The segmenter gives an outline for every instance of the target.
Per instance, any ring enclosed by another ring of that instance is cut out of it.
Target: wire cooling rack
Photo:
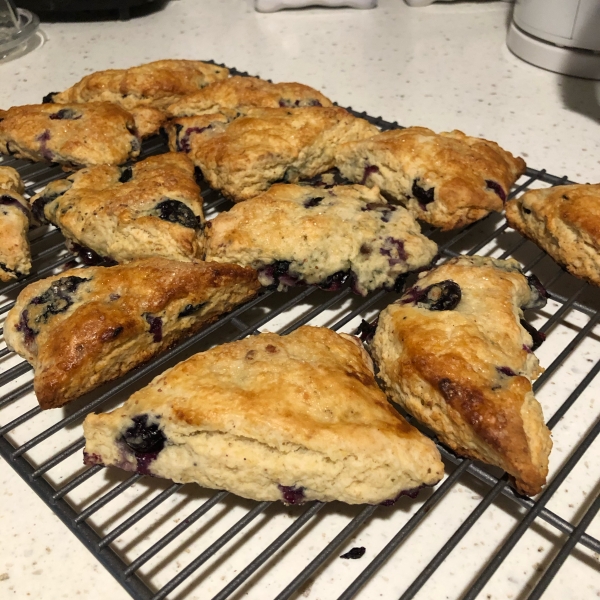
[[[306,323],[354,333],[362,318],[370,319],[398,295],[382,291],[363,298],[354,295],[347,286],[332,294],[312,287],[291,289],[288,293],[267,291],[141,368],[63,408],[42,413],[32,393],[32,368],[2,345],[0,352],[0,454],[135,599],[192,598],[339,598],[489,598],[512,597],[495,595],[498,585],[513,586],[515,598],[540,599],[567,559],[597,573],[600,530],[594,519],[600,507],[599,486],[589,462],[600,426],[592,385],[600,370],[599,291],[567,274],[544,253],[509,228],[501,215],[494,214],[455,233],[425,228],[423,232],[438,243],[442,258],[471,253],[518,259],[526,272],[535,271],[549,291],[549,306],[527,316],[549,338],[537,353],[546,370],[533,386],[555,435],[548,486],[534,500],[517,494],[501,471],[458,456],[438,443],[446,466],[446,477],[435,489],[422,492],[417,499],[402,498],[392,507],[312,503],[290,508],[276,502],[251,502],[226,493],[82,464],[82,420],[89,412],[110,410],[166,368],[215,344],[239,339],[266,329],[285,334]],[[64,248],[62,234],[52,227],[41,227],[31,232],[34,271],[25,279],[0,287],[0,319],[4,318],[19,292],[28,284],[77,264]],[[26,182],[27,195],[64,174],[60,168],[6,158],[1,164],[16,167]],[[510,196],[532,188],[571,182],[544,172],[529,168]],[[208,218],[229,207],[229,202],[207,187],[202,190]],[[167,150],[157,137],[143,144],[142,158]],[[359,561],[339,559],[339,555],[354,546],[366,546],[366,553]],[[385,130],[400,126],[362,113],[355,113]]]

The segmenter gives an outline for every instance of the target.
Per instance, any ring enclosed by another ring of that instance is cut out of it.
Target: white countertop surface
[[[250,0],[173,0],[160,12],[126,22],[42,24],[47,41],[33,52],[10,62],[0,63],[0,107],[37,102],[48,92],[62,90],[94,70],[131,66],[160,58],[212,59],[276,81],[298,81],[314,86],[338,102],[405,125],[424,125],[436,130],[458,129],[495,140],[514,153],[524,156],[529,165],[581,182],[600,182],[600,84],[561,76],[535,68],[514,57],[505,46],[505,34],[511,6],[501,2],[441,3],[425,8],[409,8],[400,0],[381,0],[374,11],[310,9],[269,14],[255,13]],[[0,598],[68,598],[125,600],[129,596],[11,469],[0,459]],[[588,598],[600,596],[598,556],[588,553],[591,558],[579,571],[570,558],[548,598]],[[481,598],[520,598],[521,581],[517,575]],[[314,600],[329,598],[326,592],[311,593],[308,587],[303,595]],[[454,598],[439,590],[429,598]],[[384,579],[393,571],[379,573]]]

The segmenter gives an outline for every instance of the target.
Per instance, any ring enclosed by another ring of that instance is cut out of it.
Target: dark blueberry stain
[[[83,263],[88,266],[94,266],[99,264],[107,260],[93,250],[85,246],[71,242],[68,246],[70,251],[80,257]]]
[[[205,302],[194,305],[192,304],[187,304],[183,309],[183,310],[178,313],[178,318],[186,317],[194,314],[200,311],[207,303]]]
[[[516,374],[511,368],[506,366],[501,366],[503,367],[496,367],[497,371],[507,376],[512,377],[517,376],[517,372]]]
[[[131,180],[133,176],[132,167],[125,167],[122,171],[120,176],[119,178],[119,182],[124,183],[125,183]]]
[[[387,237],[384,242],[384,247],[380,248],[380,254],[388,257],[388,262],[390,266],[402,263],[406,261],[407,257],[403,241],[392,237]]]
[[[32,212],[35,218],[40,222],[45,222],[46,220],[44,212],[44,209],[47,204],[62,195],[62,193],[50,193],[46,192],[41,195],[32,205]]]
[[[381,220],[386,223],[390,221],[391,215],[392,212],[396,211],[396,207],[386,203],[382,203],[372,202],[366,204],[361,209],[362,212],[371,211],[376,211],[381,213]]]
[[[317,286],[326,291],[336,291],[340,289],[346,280],[348,276],[347,271],[339,271],[329,276],[322,282]]]
[[[40,153],[44,159],[50,162],[54,161],[54,156],[51,150],[47,148],[47,143],[51,138],[50,132],[46,129],[42,134],[38,135],[36,139],[40,144]]]
[[[380,169],[376,166],[372,165],[369,165],[364,168],[363,176],[361,181],[361,185],[365,185],[366,182],[368,178],[371,174],[378,173]]]
[[[62,108],[58,112],[50,114],[49,117],[52,120],[77,120],[81,118],[82,114],[70,108]]]
[[[51,92],[43,97],[42,102],[44,104],[54,103],[54,96],[59,93],[57,92]]]
[[[528,215],[532,213],[533,212],[529,209],[525,208],[523,208],[523,212]]]
[[[379,317],[377,317],[372,323],[368,323],[364,318],[361,323],[357,329],[356,334],[363,342],[367,344],[371,342],[375,334],[378,325]]]
[[[31,300],[30,304],[36,305],[47,304],[47,312],[51,314],[57,314],[64,311],[73,303],[70,295],[76,292],[81,284],[91,280],[85,278],[74,276],[67,276],[59,279],[53,282],[49,288],[45,292],[39,296],[35,297]]]
[[[403,491],[398,494],[395,498],[383,501],[381,504],[383,506],[391,506],[395,504],[395,503],[400,497],[405,496],[414,499],[418,496],[420,491],[424,486],[419,486],[419,487]]]
[[[423,308],[434,311],[442,311],[453,310],[460,302],[462,293],[459,285],[451,280],[443,280],[445,281],[433,284],[421,290],[416,286],[407,291],[401,300],[401,304],[415,304],[424,305]]]
[[[309,185],[313,187],[320,187],[325,189],[329,189],[335,186],[342,185],[348,185],[352,183],[341,175],[338,169],[334,168],[324,173],[315,176],[306,180],[302,180],[301,185]],[[332,181],[332,183],[326,183],[325,178],[326,176],[328,181]]]
[[[353,547],[350,551],[340,556],[340,558],[345,559],[359,559],[364,555],[366,551],[366,547]]]
[[[16,330],[23,333],[25,345],[30,346],[33,342],[37,333],[29,326],[28,319],[28,312],[29,311],[25,310],[21,313],[18,324],[16,326]]]
[[[153,316],[148,313],[144,313],[145,319],[150,326],[149,331],[153,336],[153,340],[156,344],[162,341],[162,318]]]
[[[531,354],[533,352],[531,347],[528,346],[524,344],[523,343],[522,348],[526,353]]]
[[[307,199],[304,203],[304,207],[308,209],[317,206],[321,203],[324,198],[325,197],[314,197]]]
[[[412,195],[417,199],[422,210],[427,210],[426,206],[434,201],[435,188],[423,189],[419,184],[420,179],[418,178],[413,181],[412,190]]]
[[[548,295],[547,291],[536,275],[532,274],[527,277],[528,284],[532,292],[533,302],[528,305],[527,308],[535,308],[535,309],[544,307],[547,303]]]
[[[304,487],[299,487],[277,485],[282,494],[282,498],[285,503],[291,505],[295,505],[303,503],[305,498],[304,493]]]
[[[10,268],[4,263],[0,262],[0,269],[6,272],[14,275],[18,277],[22,274],[19,273],[15,270]]]
[[[392,290],[397,293],[402,293],[404,289],[406,284],[406,280],[409,274],[407,274],[409,273],[399,274],[395,281],[392,287]]]
[[[536,329],[524,319],[521,319],[520,322],[521,326],[531,335],[533,344],[530,351],[534,351],[541,346],[541,345],[546,339],[546,335]]]
[[[109,296],[110,301],[115,301],[121,298],[120,294],[116,293],[111,293]]]
[[[205,127],[189,127],[185,129],[185,133],[181,136],[181,132],[184,128],[184,126],[180,124],[176,124],[176,147],[177,151],[188,153],[191,151],[190,139],[192,134],[197,133],[201,133],[208,129],[212,129],[212,124]]]
[[[8,195],[0,195],[0,205],[12,206],[17,208],[23,212],[29,218],[29,214],[26,208],[19,202],[14,198]]]
[[[157,204],[155,209],[160,219],[181,225],[188,228],[194,229],[198,229],[200,225],[197,217],[189,207],[180,201],[170,199],[166,199]]]
[[[104,464],[100,455],[93,453],[89,453],[84,450],[84,464],[88,466],[93,466],[97,465],[104,466]]]
[[[506,200],[506,193],[500,184],[492,180],[485,180],[486,188],[492,190],[504,203]]]
[[[364,243],[363,243],[360,248],[360,254],[363,255],[367,256],[371,254],[372,253],[372,249],[368,244]]]
[[[163,449],[167,438],[157,423],[149,423],[148,414],[142,414],[132,418],[133,424],[123,434],[123,439],[129,448],[131,448],[134,452],[142,454],[151,453],[158,453]]]

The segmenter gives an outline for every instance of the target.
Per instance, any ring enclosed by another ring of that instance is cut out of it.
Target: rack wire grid
[[[337,331],[355,332],[362,319],[370,319],[399,296],[383,290],[364,298],[353,295],[347,286],[336,292],[324,292],[315,287],[291,288],[286,294],[268,290],[143,367],[58,410],[40,411],[32,392],[32,368],[2,345],[0,356],[0,454],[135,599],[192,598],[336,598],[346,600],[353,598],[494,598],[499,581],[513,589],[515,598],[534,600],[543,596],[567,560],[571,565],[566,579],[578,579],[575,563],[597,575],[600,529],[596,515],[600,507],[600,484],[586,470],[593,452],[597,456],[600,422],[591,385],[600,370],[599,294],[589,285],[568,275],[538,248],[509,228],[501,215],[493,214],[461,230],[447,233],[426,227],[423,232],[438,243],[442,257],[479,254],[520,260],[526,273],[535,271],[549,291],[549,305],[527,316],[549,338],[537,353],[546,370],[533,386],[555,437],[548,485],[535,500],[517,494],[501,471],[457,456],[438,442],[447,470],[444,480],[415,499],[402,498],[392,507],[313,503],[288,507],[278,502],[252,502],[230,494],[95,466],[82,465],[82,420],[89,412],[112,409],[166,368],[217,343],[241,339],[265,329],[285,334],[306,323],[322,325]],[[48,225],[31,231],[34,274],[0,288],[0,314],[4,317],[25,285],[75,265],[73,256],[64,250],[62,234]],[[5,158],[1,164],[16,167],[25,181],[29,196],[52,180],[64,175],[60,167]],[[535,188],[572,182],[541,170],[528,169],[510,196]],[[217,193],[203,186],[202,194],[208,219],[231,205]],[[161,138],[145,141],[141,158],[167,150]],[[339,555],[354,546],[367,547],[361,560],[340,560]],[[400,125],[349,110],[387,131]],[[434,591],[442,581],[444,596]]]

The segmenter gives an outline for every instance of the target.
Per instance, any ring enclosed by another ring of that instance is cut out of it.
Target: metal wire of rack
[[[376,506],[344,508],[344,520],[333,514],[337,509],[317,501],[293,510],[271,502],[253,503],[234,498],[226,492],[190,491],[191,485],[171,484],[137,474],[108,475],[100,466],[82,467],[78,457],[84,445],[80,423],[89,412],[109,409],[168,366],[217,342],[233,341],[259,332],[263,327],[285,334],[304,324],[324,324],[335,330],[353,331],[363,317],[370,317],[397,297],[393,293],[379,292],[363,299],[353,295],[347,286],[332,294],[311,287],[291,289],[287,294],[267,291],[143,367],[62,410],[42,412],[33,399],[31,367],[3,347],[0,352],[0,454],[134,598],[139,600],[188,597],[202,581],[211,580],[216,591],[202,596],[220,600],[240,596],[261,585],[265,574],[278,569],[282,560],[322,518],[339,526],[321,549],[286,567],[287,583],[257,597],[279,600],[297,597],[333,564],[341,548],[372,528],[378,515],[388,518],[393,509]],[[600,540],[586,532],[600,508],[599,488],[591,491],[575,516],[567,519],[548,506],[600,433],[600,417],[592,410],[591,425],[578,438],[538,499],[523,497],[510,488],[506,476],[472,460],[461,458],[438,443],[448,471],[445,480],[423,499],[401,501],[405,515],[367,564],[334,593],[338,600],[354,599],[402,549],[412,549],[411,540],[431,523],[443,500],[460,485],[479,490],[480,498],[451,534],[432,549],[423,569],[404,577],[397,587],[403,600],[417,596],[493,505],[513,516],[504,538],[479,567],[474,568],[458,596],[468,600],[477,598],[516,546],[536,523],[544,523],[556,540],[543,573],[532,578],[526,598],[540,599],[566,560],[581,548],[600,553]],[[548,289],[555,312],[537,312],[538,328],[552,339],[560,328],[572,330],[572,336],[558,348],[534,386],[536,393],[544,390],[569,360],[580,358],[583,346],[598,345],[599,302],[591,286],[568,276],[541,251],[509,229],[500,215],[494,215],[449,235],[430,228],[423,231],[438,243],[442,257],[479,253],[520,259],[527,273],[534,268]],[[56,229],[40,228],[32,232],[33,274],[1,288],[0,317],[11,308],[18,293],[28,284],[74,264],[72,256],[64,251],[62,235]],[[600,372],[600,358],[596,358],[565,396],[555,401],[548,425],[552,429],[575,407]],[[158,567],[147,569],[159,559],[167,566],[174,562],[173,544],[186,549],[190,534],[199,523],[210,538],[194,558],[157,582]],[[16,167],[27,184],[28,195],[64,173],[58,168],[6,158],[1,164]],[[558,185],[569,180],[529,168],[511,196],[541,185]],[[206,566],[231,553],[241,552],[242,560],[228,575],[222,587]],[[208,216],[228,206],[227,201],[205,186],[202,192]],[[284,521],[258,553],[251,548],[259,530]],[[158,138],[144,142],[142,157],[165,151],[164,143]],[[229,507],[233,521],[220,528],[212,515]],[[385,130],[400,126],[362,113],[354,113]],[[174,526],[165,509],[174,505],[182,516]],[[98,517],[111,509],[113,514],[103,520]],[[150,518],[160,524],[155,533]],[[94,490],[81,493],[95,481]],[[152,540],[143,546],[152,531]]]

